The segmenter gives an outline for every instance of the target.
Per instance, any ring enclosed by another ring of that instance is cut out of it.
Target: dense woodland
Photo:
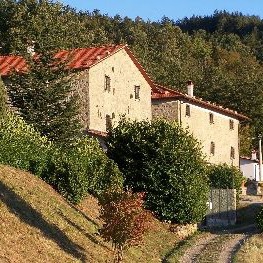
[[[32,0],[0,0],[0,54],[26,54],[28,44],[34,43],[36,51],[40,53],[65,49],[100,45],[126,43],[155,82],[183,91],[185,90],[185,82],[190,78],[195,84],[195,95],[220,104],[243,113],[252,118],[250,130],[244,124],[242,130],[242,153],[248,154],[251,148],[250,143],[251,138],[256,136],[263,131],[263,20],[256,16],[247,16],[240,13],[228,13],[224,11],[215,11],[212,16],[199,17],[195,16],[176,21],[165,17],[160,21],[145,21],[138,17],[134,20],[117,15],[113,17],[101,13],[97,10],[91,11],[77,11],[68,6],[45,0],[40,1]]]

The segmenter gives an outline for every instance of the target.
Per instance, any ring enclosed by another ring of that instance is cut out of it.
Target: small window
[[[210,154],[214,155],[215,153],[215,143],[213,142],[211,142],[210,147]]]
[[[110,77],[107,75],[105,75],[105,77],[104,90],[109,92],[110,91],[111,81]]]
[[[107,131],[111,130],[112,126],[112,120],[110,116],[110,115],[107,114],[106,117],[106,129]]]
[[[230,157],[231,159],[235,159],[235,151],[234,147],[231,147]]]
[[[229,126],[230,130],[234,130],[234,121],[233,120],[229,120]]]
[[[136,85],[134,89],[135,97],[135,99],[140,99],[140,86]]]
[[[115,117],[115,113],[113,111],[112,115],[112,119],[116,118]]]
[[[209,120],[210,124],[213,124],[214,122],[214,117],[213,113],[209,113]]]
[[[190,118],[190,105],[186,105],[186,116],[189,116]]]

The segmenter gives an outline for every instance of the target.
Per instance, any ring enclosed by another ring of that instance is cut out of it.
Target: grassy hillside
[[[96,199],[90,196],[85,199],[86,200],[77,207],[70,205],[48,185],[38,178],[28,173],[5,166],[0,166],[0,238],[1,242],[0,251],[0,262],[101,262],[110,262],[113,253],[111,244],[104,242],[97,233],[101,223],[98,218],[99,212],[99,208]],[[155,220],[154,228],[145,238],[145,243],[142,247],[130,249],[125,255],[125,262],[159,262],[168,258],[176,242],[176,235],[168,231],[168,226]]]

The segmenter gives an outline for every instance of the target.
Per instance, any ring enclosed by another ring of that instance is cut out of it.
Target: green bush
[[[54,143],[50,143],[47,138],[42,136],[32,128],[32,126],[26,124],[23,119],[11,113],[6,113],[8,114],[0,119],[0,163],[9,165],[18,168],[29,171],[39,176],[48,183],[52,185],[58,192],[64,196],[70,201],[76,203],[80,201],[88,192],[98,196],[105,190],[111,188],[122,188],[122,176],[118,168],[114,162],[108,158],[101,148],[96,140],[85,138],[87,139],[78,140],[75,144],[68,148],[59,148]]]
[[[6,114],[7,108],[7,96],[4,84],[1,78],[1,75],[0,78],[0,117],[2,117]]]
[[[256,220],[257,225],[260,231],[263,231],[263,207],[262,207],[257,215]]]
[[[98,141],[87,138],[78,140],[70,149],[69,147],[65,153],[59,148],[53,152],[52,156],[50,156],[47,169],[43,175],[43,178],[56,188],[56,189],[70,201],[74,203],[77,203],[83,199],[88,192],[93,194],[99,197],[103,191],[110,189],[122,188],[122,176],[118,168],[114,162],[108,158],[99,145]]]
[[[0,163],[5,164],[21,169],[30,171],[37,175],[41,174],[46,165],[47,157],[50,153],[51,145],[45,137],[43,137],[30,126],[25,123],[22,118],[10,112],[6,113],[0,120]]]
[[[211,188],[218,188],[227,189],[227,188],[231,189],[235,189],[239,190],[241,187],[242,182],[244,179],[242,172],[236,167],[234,166],[229,166],[226,164],[222,164],[218,165],[211,165],[208,170],[208,175],[210,183]]]
[[[129,123],[123,120],[118,126],[110,131],[107,143],[109,157],[115,161],[124,175],[124,185],[136,192],[146,192],[146,198],[145,205],[157,215],[160,219],[169,220],[175,223],[191,223],[200,221],[203,217],[207,209],[206,204],[207,200],[208,188],[206,173],[206,166],[201,151],[199,143],[188,132],[184,130],[175,123],[169,123],[165,121],[159,120],[151,124],[148,122],[137,122]]]

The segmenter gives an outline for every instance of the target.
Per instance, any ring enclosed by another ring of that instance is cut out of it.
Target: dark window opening
[[[110,116],[110,115],[107,114],[106,117],[106,131],[107,131],[111,130],[112,126],[112,120]]]
[[[213,124],[214,122],[214,117],[213,113],[209,113],[209,120],[210,124]]]
[[[235,151],[234,147],[231,147],[230,157],[231,159],[235,159]]]
[[[110,91],[111,84],[110,86],[111,83],[111,80],[109,76],[105,75],[105,82],[104,87],[105,91]]]
[[[138,86],[135,86],[134,91],[135,95],[135,99],[140,99],[140,86],[136,85]]]
[[[210,154],[214,155],[215,153],[215,143],[213,142],[211,142],[210,147]]]
[[[190,116],[190,105],[186,105],[186,116]]]
[[[232,120],[230,120],[229,123],[230,130],[234,130],[234,121]]]

